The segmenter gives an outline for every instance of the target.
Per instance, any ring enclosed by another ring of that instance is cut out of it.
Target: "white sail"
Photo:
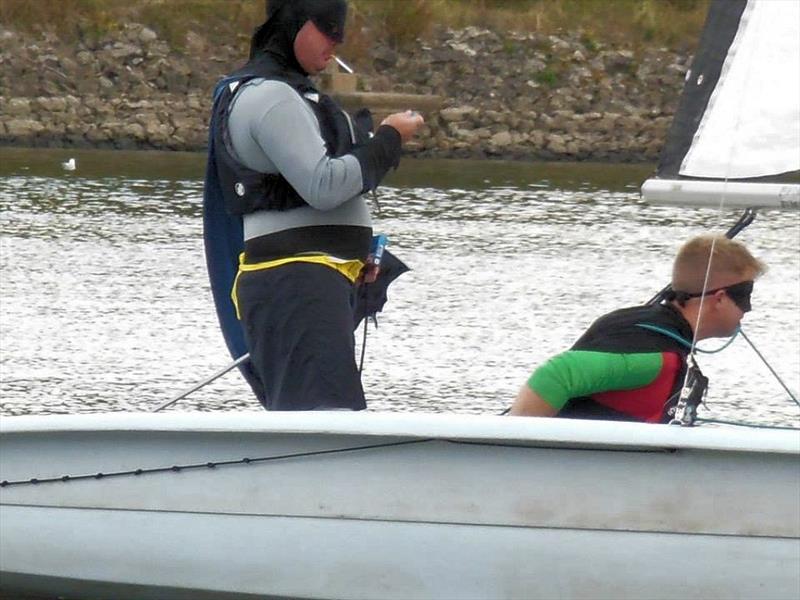
[[[642,193],[644,200],[661,203],[800,208],[800,185],[796,176],[800,170],[800,0],[726,0],[713,3],[692,67],[687,74],[682,98],[661,159],[656,177],[645,182]]]
[[[773,1],[751,2],[742,17],[741,25],[723,67],[723,72],[701,121],[691,147],[682,164],[680,174],[685,176],[739,179],[765,176],[800,170],[800,1]],[[692,85],[692,80],[703,75],[690,73],[686,85]]]

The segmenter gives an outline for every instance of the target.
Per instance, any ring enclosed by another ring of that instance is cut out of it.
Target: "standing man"
[[[727,337],[735,334],[745,313],[751,310],[750,298],[754,280],[766,270],[764,264],[752,256],[744,245],[723,236],[700,236],[687,241],[674,260],[670,295],[664,303],[617,310],[598,319],[570,350],[552,358],[536,369],[520,391],[510,411],[510,415],[555,416],[662,423],[671,421],[686,374],[688,355],[694,341],[715,337]]]
[[[375,189],[390,169],[399,164],[402,143],[411,138],[423,124],[422,117],[409,111],[388,116],[373,135],[364,124],[344,113],[332,99],[320,93],[308,77],[322,71],[333,58],[335,48],[343,40],[347,8],[346,0],[271,0],[266,22],[253,33],[248,63],[218,84],[212,116],[204,201],[206,255],[218,314],[229,349],[237,357],[250,352],[250,361],[242,370],[260,402],[269,410],[364,409],[366,404],[354,356],[353,311],[354,285],[365,269],[372,238],[371,216],[363,194]]]

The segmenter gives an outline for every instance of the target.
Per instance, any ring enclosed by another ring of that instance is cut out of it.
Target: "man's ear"
[[[724,297],[726,294],[725,290],[718,290],[713,294],[712,299],[714,308],[721,308]]]

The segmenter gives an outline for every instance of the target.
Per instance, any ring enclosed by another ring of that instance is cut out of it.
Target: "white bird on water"
[[[67,162],[62,162],[62,168],[65,170],[70,171],[74,171],[76,168],[76,162],[74,158],[70,158]]]

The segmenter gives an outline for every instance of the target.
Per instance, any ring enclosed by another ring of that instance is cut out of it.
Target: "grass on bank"
[[[710,0],[350,0],[350,20],[344,52],[356,57],[367,52],[372,40],[383,38],[399,49],[418,38],[426,38],[438,26],[462,27],[475,26],[501,31],[524,31],[551,34],[580,31],[586,44],[624,44],[636,47],[652,45],[675,47],[692,45],[702,26]],[[0,0],[0,24],[11,29],[30,32],[50,31],[67,43],[82,39],[100,39],[130,22],[140,23],[154,29],[175,48],[181,50],[187,31],[194,31],[225,44],[239,44],[244,53],[251,31],[264,20],[266,0]]]

